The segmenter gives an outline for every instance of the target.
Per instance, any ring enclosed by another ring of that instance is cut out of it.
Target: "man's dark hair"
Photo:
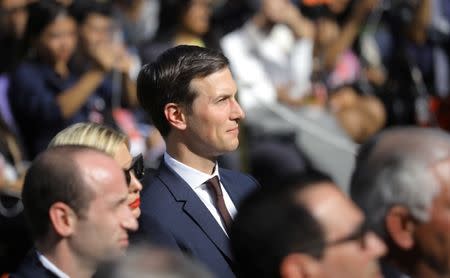
[[[285,179],[281,181],[281,185],[287,189],[277,189],[280,190],[287,190],[291,193],[300,192],[300,191],[313,186],[320,183],[326,183],[335,184],[333,180],[329,175],[322,172],[318,170],[313,169],[309,169],[306,173],[302,171],[288,175]]]
[[[235,259],[239,276],[244,277],[280,277],[280,267],[284,258],[293,253],[304,253],[317,258],[321,258],[325,243],[324,233],[320,225],[303,205],[295,202],[292,197],[287,194],[291,186],[281,187],[266,187],[255,193],[245,200],[241,207],[232,227],[230,239],[232,252]]]
[[[94,192],[86,184],[81,172],[80,166],[76,161],[75,156],[85,151],[100,152],[93,149],[82,146],[58,146],[47,150],[38,156],[33,162],[26,174],[22,194],[25,215],[35,240],[40,240],[48,234],[50,225],[49,210],[52,205],[57,202],[63,202],[73,209],[78,216],[82,216],[88,208],[90,202],[94,197]]]
[[[160,1],[159,16],[159,23],[156,35],[156,37],[163,37],[167,38],[169,36],[173,36],[177,29],[182,23],[183,17],[187,12],[189,8],[193,1],[191,0],[166,0],[164,1]]]
[[[299,192],[321,183],[327,182],[334,184],[330,176],[315,170],[311,170],[306,173],[302,172],[292,175],[277,186],[264,187],[250,195],[242,204],[233,225],[230,238],[232,251],[236,261],[239,274],[245,277],[279,277],[280,265],[285,257],[296,252],[307,254],[316,258],[321,258],[325,244],[325,235],[319,223],[296,197]]]
[[[83,24],[89,15],[94,14],[98,14],[109,18],[113,18],[113,11],[111,3],[103,1],[102,2],[93,0],[76,0],[70,7],[70,12],[74,17],[79,24]]]
[[[150,115],[155,125],[164,137],[168,135],[170,130],[170,126],[165,117],[164,110],[166,104],[171,103],[176,103],[184,106],[188,112],[196,96],[196,92],[190,86],[192,80],[196,78],[202,78],[219,71],[227,67],[229,63],[227,58],[219,51],[211,49],[194,46],[181,45],[167,50],[158,57],[155,62],[145,65],[140,72],[137,81],[137,92],[139,101],[141,105]]]

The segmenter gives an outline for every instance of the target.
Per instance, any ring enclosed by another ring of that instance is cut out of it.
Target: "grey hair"
[[[350,191],[351,197],[363,210],[371,227],[380,235],[385,238],[387,237],[385,229],[384,219],[389,209],[395,205],[401,205],[407,208],[416,220],[423,222],[429,220],[429,210],[433,200],[440,191],[440,185],[433,172],[430,168],[440,161],[450,156],[450,136],[441,130],[412,127],[402,127],[384,131],[371,141],[363,145],[359,152],[355,169],[351,180]]]

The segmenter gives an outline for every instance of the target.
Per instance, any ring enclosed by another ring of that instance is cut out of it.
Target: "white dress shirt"
[[[217,162],[211,175],[206,174],[182,163],[171,157],[168,153],[164,153],[164,162],[182,178],[192,189],[204,204],[210,212],[211,214],[227,236],[228,235],[224,226],[221,219],[220,215],[217,210],[214,203],[214,198],[211,194],[205,182],[215,176],[219,178],[221,189],[223,193],[225,204],[229,213],[232,218],[236,215],[237,211],[235,206],[232,201],[222,184],[218,169],[218,165]]]
[[[61,270],[50,261],[41,253],[37,251],[38,258],[46,269],[50,271],[58,277],[61,278],[71,278]]]
[[[313,71],[313,40],[306,38],[296,39],[293,33],[287,26],[280,24],[275,25],[268,34],[263,32],[250,20],[242,27],[224,36],[221,40],[221,47],[224,53],[230,61],[230,67],[237,82],[239,89],[239,101],[244,110],[249,110],[260,105],[262,103],[269,105],[277,102],[277,86],[290,86],[290,93],[292,97],[301,97],[308,94],[311,87],[310,79]]]

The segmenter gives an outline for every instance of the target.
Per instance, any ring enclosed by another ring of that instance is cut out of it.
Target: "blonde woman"
[[[140,192],[143,186],[139,180],[143,178],[144,174],[143,155],[132,157],[129,150],[129,142],[127,137],[122,133],[111,128],[101,125],[93,123],[77,123],[59,132],[50,142],[49,147],[64,145],[82,145],[92,147],[105,152],[116,160],[124,170],[125,175],[129,190],[128,198],[128,202],[133,214],[137,218],[140,214]]]

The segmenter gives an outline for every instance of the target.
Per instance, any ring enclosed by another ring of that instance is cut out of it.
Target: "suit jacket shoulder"
[[[35,250],[31,250],[27,255],[24,260],[16,271],[10,274],[9,278],[58,278],[56,275],[44,267],[39,259]]]
[[[218,277],[235,277],[232,270],[233,264],[228,237],[203,203],[187,183],[176,173],[163,162],[155,176],[147,186],[142,195],[140,225],[139,230],[151,240],[159,237],[156,243],[188,254],[203,263]],[[233,202],[237,208],[244,197],[258,186],[256,181],[248,175],[219,168],[221,181]],[[158,228],[155,233],[155,223]]]

